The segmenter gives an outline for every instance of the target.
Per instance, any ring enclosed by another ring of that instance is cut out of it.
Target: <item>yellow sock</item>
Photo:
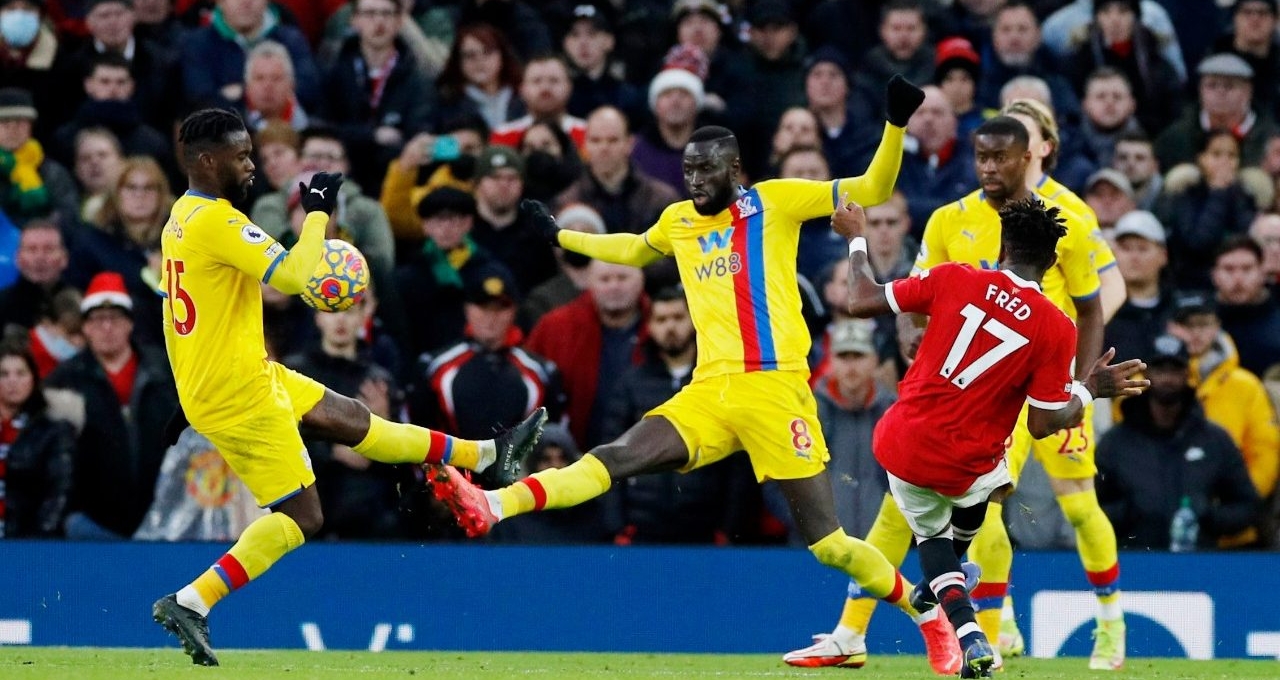
[[[977,622],[989,640],[997,640],[998,636],[1004,599],[1008,591],[1008,583],[1012,562],[1012,548],[1003,521],[1001,504],[990,503],[983,524],[969,550],[970,559],[982,569],[981,581],[971,595],[977,610]]]
[[[866,542],[881,553],[894,567],[900,567],[906,556],[912,541],[912,533],[897,505],[890,494],[885,494],[878,514],[866,537]],[[840,626],[862,633],[867,631],[878,600],[870,597],[862,597],[860,592],[855,592],[856,584],[851,584],[850,597],[846,600],[840,619]]]
[[[249,525],[232,548],[211,567],[178,593],[179,602],[206,615],[211,607],[231,592],[243,586],[263,573],[287,553],[303,544],[305,540],[301,530],[292,518],[282,513],[276,512],[259,518]]]
[[[1064,514],[1076,531],[1078,551],[1088,579],[1098,597],[1103,618],[1110,619],[1119,618],[1121,614],[1119,604],[1119,572],[1117,544],[1113,527],[1098,503],[1095,490],[1089,490],[1057,497]]]
[[[545,509],[572,507],[603,494],[609,490],[612,480],[607,469],[601,461],[589,452],[578,461],[566,467],[539,472],[496,492],[501,505],[503,518]]]
[[[369,430],[364,439],[353,447],[356,452],[369,459],[390,464],[405,463],[415,463],[448,464],[471,470],[483,470],[494,458],[493,440],[478,441],[461,439],[414,425],[392,422],[371,414]]]
[[[864,541],[849,536],[840,528],[808,547],[821,563],[839,570],[850,576],[868,594],[893,604],[915,619],[919,613],[908,603],[912,586],[888,561],[883,554]]]

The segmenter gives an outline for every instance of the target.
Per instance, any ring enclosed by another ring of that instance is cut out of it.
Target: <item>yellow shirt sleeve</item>
[[[945,207],[934,211],[927,222],[922,238],[921,246],[913,267],[912,273],[916,274],[929,269],[939,264],[950,261],[945,244],[946,219],[943,215]]]
[[[650,242],[649,237],[658,227],[654,226],[643,234],[620,233],[616,234],[592,234],[568,230],[562,230],[559,235],[560,245],[566,249],[586,255],[592,258],[613,263],[641,267],[661,259],[666,253]],[[665,247],[671,247],[668,242]]]
[[[1098,268],[1094,263],[1096,247],[1090,236],[1091,230],[1082,218],[1075,214],[1063,210],[1066,221],[1067,234],[1059,240],[1058,248],[1059,260],[1058,265],[1063,273],[1067,295],[1075,299],[1087,299],[1098,294],[1101,286],[1098,274]]]
[[[886,123],[879,146],[865,173],[856,177],[835,180],[832,195],[832,203],[826,214],[830,214],[843,195],[865,207],[877,205],[887,200],[892,194],[902,160],[905,129]]]
[[[198,245],[199,249],[212,259],[229,265],[287,294],[298,294],[304,289],[321,261],[325,230],[329,215],[314,211],[306,216],[302,233],[294,247],[288,251],[263,230],[241,217],[214,218],[212,228],[192,231],[201,235]]]

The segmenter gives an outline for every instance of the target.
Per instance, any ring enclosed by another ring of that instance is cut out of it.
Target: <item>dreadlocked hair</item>
[[[999,212],[1002,229],[1002,249],[1004,257],[1013,262],[1034,266],[1046,271],[1055,262],[1057,241],[1068,232],[1059,207],[1046,207],[1042,201],[1035,197],[1028,198],[1006,204]]]
[[[209,108],[194,112],[185,118],[180,127],[178,140],[184,160],[191,162],[201,153],[209,148],[222,144],[228,134],[246,130],[245,124],[239,115],[232,110]]]

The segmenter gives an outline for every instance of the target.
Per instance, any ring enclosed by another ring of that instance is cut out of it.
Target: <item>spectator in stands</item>
[[[50,538],[60,536],[72,484],[76,430],[76,417],[64,399],[46,399],[34,358],[21,344],[8,341],[0,345],[0,456],[5,464],[0,470],[0,536],[7,538]]]
[[[281,23],[277,10],[268,6],[267,0],[218,0],[209,26],[194,30],[183,42],[181,60],[183,93],[188,104],[195,106],[217,105],[234,108],[243,107],[245,62],[248,51],[263,41],[274,41],[284,45],[292,60],[298,98],[304,107],[315,111],[320,102],[320,78],[306,38],[296,27]]]
[[[559,371],[554,363],[520,347],[524,337],[515,322],[519,301],[517,285],[509,270],[496,263],[469,271],[464,284],[466,329],[464,339],[437,352],[419,357],[411,385],[410,415],[414,423],[448,432],[459,437],[490,437],[499,429],[515,425],[539,407],[547,406],[550,419],[560,419],[564,405]]]
[[[852,71],[842,52],[835,46],[828,45],[815,50],[806,61],[805,91],[808,107],[818,120],[822,136],[822,147],[834,176],[852,176],[862,171],[879,140],[868,133],[868,124],[879,114],[871,110],[871,104],[861,97],[852,97]]]
[[[897,73],[914,83],[933,83],[935,56],[933,46],[927,42],[928,33],[922,0],[890,0],[884,4],[879,21],[880,43],[869,50],[855,78],[860,96],[868,98],[872,111],[878,112],[884,109],[883,84]]]
[[[152,501],[155,482],[164,455],[163,434],[167,422],[178,406],[177,394],[165,355],[160,349],[131,343],[133,304],[120,274],[105,271],[91,281],[81,306],[87,348],[57,367],[47,380],[48,388],[64,390],[80,399],[86,422],[78,440],[74,468],[74,484],[65,525],[67,538],[95,540],[127,539],[136,530]]]
[[[1205,290],[1210,286],[1209,271],[1216,248],[1230,235],[1246,234],[1255,214],[1254,204],[1240,181],[1239,141],[1227,129],[1208,132],[1197,156],[1195,168],[1185,167],[1186,178],[1179,178],[1180,172],[1172,171],[1166,175],[1165,192],[1155,211],[1167,229],[1169,250],[1177,288]]]
[[[552,361],[561,368],[568,404],[569,428],[582,447],[588,449],[603,440],[604,404],[627,367],[638,364],[644,357],[640,349],[647,338],[648,299],[644,294],[644,277],[640,269],[593,260],[588,267],[588,289],[570,303],[546,314],[533,329],[525,348]]]
[[[518,208],[524,192],[525,172],[524,161],[513,149],[502,146],[491,146],[482,153],[477,165],[475,188],[476,218],[472,233],[475,243],[507,266],[515,276],[519,290],[528,291],[555,275],[556,268],[551,246],[539,235],[531,221]]]
[[[614,107],[624,112],[627,118],[644,115],[644,97],[640,90],[614,73],[612,56],[615,48],[614,7],[612,3],[601,0],[589,0],[574,4],[569,26],[560,44],[573,72],[572,93],[567,108],[568,114],[585,119],[600,107]]]
[[[573,140],[577,148],[581,150],[585,135],[585,121],[567,113],[567,107],[572,91],[572,83],[568,65],[560,56],[547,55],[532,59],[526,63],[520,85],[519,94],[527,113],[523,116],[494,128],[490,137],[490,144],[517,147],[525,131],[536,121],[550,121],[559,125]]]
[[[999,93],[1005,84],[1017,77],[1031,75],[1043,78],[1051,92],[1052,106],[1063,115],[1065,120],[1072,120],[1080,105],[1070,83],[1061,73],[1051,52],[1043,45],[1040,27],[1035,10],[1027,0],[1010,0],[997,10],[992,25],[991,49],[982,63],[982,74],[978,89],[978,102],[982,107],[997,108],[1003,106]]]
[[[1267,287],[1262,265],[1264,256],[1261,246],[1246,235],[1227,237],[1218,251],[1211,273],[1222,327],[1235,342],[1240,358],[1240,365],[1257,376],[1264,376],[1270,367],[1280,362],[1280,303]]]
[[[491,535],[496,542],[518,544],[562,544],[603,543],[613,539],[621,520],[618,514],[618,493],[614,492],[562,511],[541,513],[530,513],[512,518],[495,527]],[[550,469],[562,468],[579,460],[583,454],[567,429],[558,423],[550,423],[545,426],[541,437],[534,450],[524,462],[524,470],[526,475]]]
[[[1214,42],[1210,50],[1215,53],[1232,53],[1242,58],[1253,70],[1252,82],[1255,104],[1260,111],[1273,111],[1280,98],[1280,39],[1277,35],[1277,6],[1275,0],[1235,0],[1232,9],[1230,29],[1223,32]]]
[[[1250,477],[1260,497],[1269,498],[1275,489],[1280,472],[1280,428],[1277,424],[1276,413],[1265,388],[1258,377],[1238,365],[1239,358],[1231,338],[1223,333],[1212,297],[1203,293],[1193,293],[1176,298],[1168,332],[1184,342],[1190,355],[1190,382],[1209,421],[1226,430],[1243,456]],[[1256,535],[1241,536],[1234,545],[1242,545],[1256,540]]]
[[[146,37],[146,31],[138,27],[140,12],[147,8],[145,3],[136,4],[131,0],[91,0],[86,3],[85,24],[89,34],[88,39],[75,49],[61,53],[55,66],[57,77],[65,80],[66,84],[79,83],[91,76],[96,62],[111,55],[111,62],[128,70],[132,84],[129,94],[123,97],[136,105],[136,114],[142,122],[154,129],[168,131],[178,114],[180,106],[174,90],[178,85],[179,66],[175,50],[179,45],[162,45]],[[84,99],[81,93],[75,90],[61,105],[67,107],[61,115],[70,116]]]
[[[1165,230],[1156,217],[1148,211],[1136,210],[1121,217],[1110,235],[1118,269],[1126,285],[1126,300],[1105,326],[1103,347],[1116,347],[1116,357],[1126,359],[1145,357],[1151,338],[1163,333],[1172,312],[1173,295],[1168,286],[1165,271],[1168,261]]]
[[[69,287],[64,277],[69,264],[69,254],[64,242],[62,232],[56,223],[46,220],[32,220],[22,231],[15,259],[19,277],[15,284],[0,292],[0,328],[6,329],[13,325],[29,330],[35,326],[42,309],[49,304],[55,294]]]
[[[1084,87],[1083,116],[1079,128],[1083,144],[1095,165],[1105,167],[1111,165],[1117,139],[1123,135],[1143,132],[1136,116],[1137,103],[1127,80],[1121,72],[1110,67],[1102,67],[1087,76]]]
[[[307,129],[311,123],[311,117],[299,101],[296,94],[296,80],[292,60],[286,47],[274,41],[265,40],[251,48],[245,58],[245,68],[243,79],[245,92],[242,103],[246,125],[250,131],[257,131],[270,121],[282,121],[299,131]]]
[[[1143,133],[1125,133],[1116,137],[1114,151],[1110,166],[1120,171],[1128,180],[1135,193],[1135,202],[1138,209],[1150,211],[1155,207],[1158,199],[1163,192],[1164,181],[1151,139]]]
[[[1110,168],[1102,168],[1089,176],[1084,185],[1082,197],[1095,214],[1100,228],[1105,236],[1110,234],[1120,218],[1136,209],[1136,203],[1133,190],[1126,177],[1118,171]]]
[[[480,114],[490,129],[495,129],[524,114],[524,104],[516,94],[521,82],[522,68],[518,58],[504,35],[490,25],[479,24],[459,27],[457,37],[443,70],[435,82],[441,99],[437,117],[439,121],[446,121],[468,113]]]
[[[829,465],[837,512],[841,524],[851,535],[866,536],[878,514],[888,489],[886,474],[872,454],[872,434],[877,423],[895,399],[893,392],[877,385],[876,377],[880,359],[874,340],[876,323],[866,319],[847,319],[832,325],[830,345],[830,371],[814,386],[818,416],[832,455]]]
[[[925,93],[925,100],[908,121],[907,130],[908,138],[897,185],[906,197],[913,227],[922,231],[930,215],[938,208],[965,195],[977,182],[970,141],[957,136],[958,122],[947,98],[938,87],[929,85],[922,88]]]
[[[1044,43],[1058,60],[1067,59],[1072,56],[1074,39],[1087,31],[1093,20],[1096,10],[1093,0],[1074,0],[1046,18],[1042,25]],[[1174,69],[1181,83],[1186,81],[1187,73],[1182,49],[1169,14],[1157,0],[1143,0],[1132,4],[1134,14],[1156,38],[1155,44],[1161,55]],[[1202,51],[1192,50],[1188,54],[1197,55]]]
[[[551,54],[553,45],[548,28],[537,10],[522,0],[503,0],[499,2],[491,2],[487,0],[463,0],[456,26],[467,26],[475,24],[489,24],[509,38],[517,55],[527,63],[539,55]]]
[[[375,286],[382,291],[391,291],[391,277],[395,262],[395,246],[387,216],[378,201],[366,195],[358,182],[348,179],[340,187],[338,205],[330,222],[344,238],[355,245],[366,258]],[[301,134],[300,166],[307,180],[315,172],[346,173],[350,171],[349,154],[337,130],[315,126]],[[286,247],[291,247],[298,236],[291,228],[290,211],[297,203],[290,204],[291,198],[297,201],[299,177],[294,177],[277,191],[264,195],[255,202],[250,213],[253,222],[275,238],[282,240]]]
[[[422,236],[419,219],[416,214],[416,200],[438,186],[452,186],[468,191],[474,190],[474,175],[478,158],[485,147],[490,130],[478,113],[462,115],[443,124],[435,134],[421,133],[406,144],[399,158],[389,164],[382,186],[380,200],[390,222],[399,255],[421,244]]]
[[[958,121],[958,137],[967,139],[985,118],[985,113],[976,101],[977,83],[980,76],[980,58],[969,41],[960,37],[952,37],[937,43],[933,83],[939,87],[947,98]]]
[[[20,226],[36,217],[51,217],[57,220],[74,220],[78,214],[79,196],[71,175],[62,165],[47,157],[41,143],[33,137],[33,128],[38,117],[35,101],[28,90],[7,87],[0,89],[0,208],[12,221]],[[0,15],[13,11],[14,3],[10,3],[8,10],[0,8]],[[19,0],[18,6],[27,1]]]
[[[800,38],[791,0],[758,0],[749,6],[746,14],[749,40],[745,62],[750,73],[753,85],[751,108],[737,133],[742,141],[741,146],[744,171],[750,177],[763,177],[768,171],[769,147],[766,143],[787,108],[805,103],[804,43]]]
[[[174,200],[167,178],[156,162],[148,157],[132,157],[123,161],[100,208],[96,210],[77,250],[77,281],[89,282],[89,278],[103,272],[119,272],[133,303],[135,335],[144,342],[158,345],[163,343],[162,326],[162,300],[156,292],[156,281],[148,282],[143,273],[148,264],[148,252],[158,247],[161,232],[169,216],[169,210]]]
[[[406,141],[429,128],[435,102],[435,90],[424,75],[416,69],[409,47],[398,35],[397,28],[403,20],[400,5],[410,0],[357,0],[350,20],[354,33],[344,40],[336,59],[324,76],[322,114],[327,122],[336,127],[352,159],[352,176],[370,191],[380,187],[388,164],[400,154]]]
[[[621,111],[612,107],[603,107],[593,112],[587,119],[585,144],[586,172],[556,199],[558,206],[583,203],[593,208],[603,218],[608,232],[641,233],[650,227],[667,206],[679,200],[677,192],[637,168],[631,157],[636,141],[629,128],[627,119]]]
[[[397,508],[396,475],[395,466],[371,461],[357,454],[347,446],[307,438],[306,445],[318,481],[325,526],[320,535],[340,539],[391,539],[400,536]],[[361,331],[371,323],[374,311],[372,300],[365,299],[346,311],[329,313],[316,312],[314,322],[319,331],[319,341],[300,354],[285,358],[285,366],[316,380],[334,392],[357,399],[374,414],[385,419],[396,420],[401,400],[399,388],[391,372],[377,363],[367,344],[361,341]]]
[[[779,119],[777,126],[772,132],[772,140],[769,161],[768,176],[776,176],[781,158],[787,153],[796,148],[806,148],[813,149],[821,147],[822,135],[818,130],[819,123],[815,115],[806,108],[795,106],[786,110]]]
[[[635,478],[617,490],[622,526],[615,540],[620,545],[647,543],[713,543],[724,545],[747,529],[755,496],[754,479],[742,456],[736,456],[723,463],[683,474],[673,471]],[[626,370],[605,402],[606,418],[602,432],[606,441],[616,438],[641,419],[648,411],[669,399],[690,382],[696,358],[696,339],[683,289],[669,287],[656,292],[651,302],[643,362]]]
[[[139,38],[153,41],[162,48],[176,53],[180,48],[181,40],[189,31],[175,15],[172,0],[134,0],[133,5],[135,16],[135,35]]]
[[[89,128],[79,132],[76,136],[73,148],[73,163],[72,170],[80,189],[81,203],[77,218],[83,221],[90,221],[104,202],[107,194],[118,177],[124,160],[119,140],[110,131],[103,128]]]
[[[288,191],[289,183],[301,170],[300,154],[301,140],[298,132],[289,125],[281,121],[268,121],[263,127],[253,133],[253,145],[258,158],[257,166],[261,169],[263,178],[271,191]]]
[[[588,269],[591,259],[581,254],[556,247],[554,251],[559,271],[554,277],[532,289],[526,297],[521,308],[519,317],[524,328],[532,328],[547,313],[553,309],[569,303],[583,293],[588,288]],[[608,233],[602,216],[587,204],[569,204],[557,211],[557,223],[560,228],[588,233],[601,234]]]
[[[1205,58],[1196,69],[1200,78],[1198,87],[1199,105],[1188,108],[1177,121],[1162,130],[1156,139],[1156,152],[1162,168],[1169,169],[1180,163],[1193,162],[1198,151],[1203,148],[1203,141],[1210,131],[1220,129],[1230,130],[1241,142],[1240,160],[1243,167],[1257,165],[1263,159],[1267,140],[1278,133],[1272,114],[1254,109],[1251,80],[1254,72],[1245,60],[1233,54],[1217,54]]]
[[[1023,75],[1011,79],[1000,89],[999,98],[1001,109],[1017,99],[1032,99],[1052,108],[1054,104],[1054,98],[1047,82],[1040,77],[1029,75]]]
[[[53,137],[53,153],[59,158],[70,162],[74,157],[75,139],[81,131],[91,128],[106,128],[116,137],[124,155],[144,155],[157,159],[171,176],[177,173],[170,136],[164,134],[144,121],[144,116],[151,115],[141,108],[136,99],[136,81],[125,58],[113,52],[94,54],[87,65],[87,72],[78,82],[82,82],[84,97],[71,119],[56,130]]]
[[[1264,277],[1269,287],[1273,287],[1280,283],[1280,216],[1275,213],[1260,213],[1255,218],[1250,227],[1249,234],[1262,248],[1264,253],[1263,264]]]
[[[82,317],[80,306],[83,297],[78,289],[68,287],[59,291],[42,306],[34,326],[26,335],[29,348],[36,362],[40,379],[46,378],[59,365],[79,353],[86,343],[82,330]]]
[[[525,170],[524,197],[549,203],[583,174],[583,164],[576,147],[569,135],[552,121],[536,121],[525,132],[520,141],[518,150],[524,161]]]
[[[470,274],[496,260],[469,236],[476,216],[476,200],[469,194],[456,188],[445,186],[432,190],[418,203],[418,212],[426,241],[420,252],[413,254],[407,262],[397,267],[394,280],[408,322],[405,343],[405,357],[410,360],[425,352],[436,352],[463,339],[465,322],[464,309],[464,282]]]
[[[707,61],[706,66],[696,73],[704,85],[705,98],[698,94],[699,108],[704,109],[718,121],[734,129],[745,122],[752,107],[751,99],[755,94],[750,72],[734,31],[733,19],[727,6],[712,0],[678,0],[672,5],[671,18],[676,27],[676,47],[667,53],[670,60],[674,52],[699,52]],[[651,110],[655,96],[651,85],[648,99]]]
[[[1142,395],[1126,398],[1119,404],[1125,420],[1109,430],[1099,441],[1097,490],[1099,501],[1114,527],[1120,548],[1162,550],[1171,547],[1171,520],[1185,498],[1195,513],[1199,522],[1198,547],[1213,548],[1220,537],[1232,535],[1253,525],[1259,518],[1260,502],[1240,453],[1226,431],[1207,420],[1189,381],[1189,355],[1184,343],[1169,334],[1156,337],[1146,359],[1150,388]]]
[[[682,198],[686,197],[681,168],[683,150],[697,125],[699,112],[705,104],[703,82],[696,74],[679,67],[669,67],[659,72],[650,82],[648,93],[649,107],[654,116],[654,123],[637,135],[631,158],[637,168],[678,192]]]
[[[0,82],[6,87],[17,87],[28,93],[39,93],[39,109],[44,110],[57,107],[60,102],[60,89],[49,79],[60,47],[58,38],[53,29],[45,22],[45,3],[40,0],[0,0],[0,16],[4,16],[5,29],[0,32],[0,52],[4,58],[0,60]]]
[[[1067,64],[1067,70],[1077,92],[1083,92],[1087,76],[1101,66],[1110,66],[1124,74],[1137,98],[1137,116],[1145,129],[1158,130],[1164,128],[1180,112],[1182,80],[1174,66],[1160,53],[1157,36],[1140,23],[1141,12],[1139,0],[1093,0],[1093,21],[1085,35],[1075,43],[1074,50]]]

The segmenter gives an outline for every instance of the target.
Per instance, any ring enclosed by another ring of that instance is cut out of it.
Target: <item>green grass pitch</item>
[[[778,655],[602,654],[558,653],[394,652],[220,651],[221,668],[194,667],[179,650],[72,648],[0,647],[0,678],[7,680],[135,680],[201,677],[243,680],[353,680],[382,678],[448,680],[474,680],[518,678],[542,678],[548,680],[618,679],[805,678],[865,680],[876,678],[923,680],[934,679],[921,656],[872,657],[864,669],[795,669],[785,666]],[[1280,676],[1280,662],[1245,660],[1194,661],[1170,659],[1130,659],[1124,670],[1114,675],[1088,672],[1085,658],[1061,659],[1012,659],[997,677],[1008,680],[1108,677],[1126,680],[1151,679],[1171,680],[1272,679]]]

